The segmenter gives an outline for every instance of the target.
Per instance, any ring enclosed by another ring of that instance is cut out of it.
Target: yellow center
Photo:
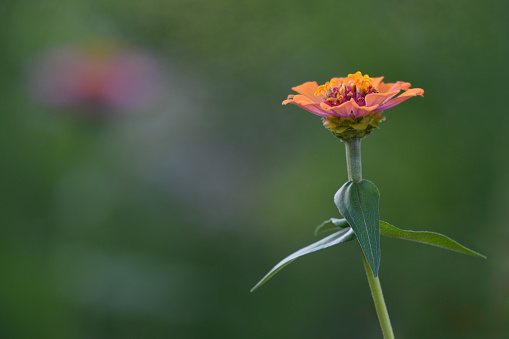
[[[353,98],[359,105],[365,105],[364,99],[367,94],[379,92],[373,87],[371,78],[367,74],[363,75],[360,71],[353,74],[349,74],[347,78],[339,79],[339,81],[333,79],[323,85],[319,86],[314,95],[323,97],[325,101],[324,102],[330,106],[337,106]]]

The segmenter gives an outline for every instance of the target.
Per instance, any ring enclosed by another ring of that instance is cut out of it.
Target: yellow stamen
[[[372,82],[373,80],[366,74],[364,75],[359,71],[353,74],[349,74],[347,78],[334,78],[322,85],[318,87],[314,95],[323,98],[325,102],[330,106],[336,106],[341,104],[354,98],[359,103],[363,101],[365,96],[370,93],[377,93],[378,91],[373,87]]]
[[[340,93],[343,97],[345,95],[346,87],[347,86],[343,83],[339,89],[339,95]]]
[[[321,96],[325,97],[332,93],[333,92],[333,88],[337,87],[337,84],[335,80],[330,80],[332,81],[328,82],[325,84],[318,87],[316,92],[313,94],[316,96]]]

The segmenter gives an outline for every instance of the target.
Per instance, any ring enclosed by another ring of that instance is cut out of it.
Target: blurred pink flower
[[[161,95],[164,84],[163,67],[159,61],[147,51],[136,49],[129,49],[106,45],[102,45],[90,48],[77,47],[64,47],[49,51],[37,59],[30,71],[30,86],[34,97],[44,104],[57,108],[67,108],[90,109],[112,112],[136,111],[146,109],[153,105]]]

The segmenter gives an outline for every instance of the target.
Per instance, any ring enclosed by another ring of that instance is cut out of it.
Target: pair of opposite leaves
[[[263,284],[288,264],[299,257],[357,238],[367,261],[375,277],[377,276],[380,262],[380,235],[419,242],[482,258],[486,258],[485,256],[469,249],[448,237],[439,233],[423,231],[402,230],[383,221],[379,220],[379,201],[380,195],[376,186],[368,180],[362,180],[358,182],[348,181],[336,193],[334,200],[344,219],[332,218],[319,225],[314,234],[335,230],[336,232],[290,255],[281,261],[254,286],[251,292]]]

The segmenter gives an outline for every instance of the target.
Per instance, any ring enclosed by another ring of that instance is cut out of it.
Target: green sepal
[[[368,112],[367,114],[361,117],[356,117],[352,115],[345,117],[330,116],[322,118],[323,125],[335,135],[344,141],[353,138],[363,138],[368,135],[374,130],[379,128],[379,124],[385,120],[385,116],[381,116],[383,112]]]
[[[330,235],[306,247],[305,247],[290,255],[281,261],[268,272],[251,290],[251,292],[258,288],[287,265],[296,259],[302,256],[342,243],[347,242],[355,238],[355,235],[351,227],[347,227],[342,229],[337,232]]]
[[[469,255],[486,259],[486,256],[472,250],[460,244],[454,240],[442,234],[428,231],[422,231],[402,230],[384,221],[380,221],[380,233],[385,236],[418,242],[443,248]]]
[[[353,229],[368,263],[375,277],[377,276],[380,263],[380,247],[379,212],[379,202],[380,194],[376,186],[371,181],[365,180],[358,182],[349,181],[342,186],[337,192],[334,198],[335,203],[341,213],[345,218]]]

